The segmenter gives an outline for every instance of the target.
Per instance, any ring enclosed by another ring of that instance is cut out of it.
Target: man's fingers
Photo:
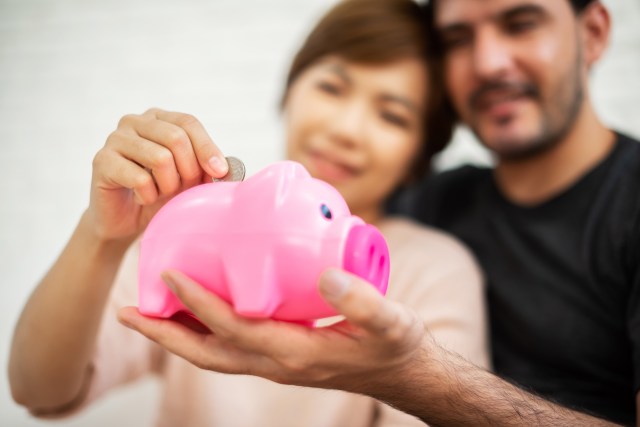
[[[182,342],[184,347],[188,347],[193,341],[196,336],[204,336],[204,334],[200,334],[184,326],[179,323],[164,319],[149,317],[140,314],[136,307],[124,307],[118,311],[118,320],[127,327],[134,329],[156,342],[164,346],[173,340]]]
[[[270,320],[250,319],[237,314],[230,305],[188,277],[178,271],[169,270],[162,273],[162,278],[187,308],[208,328],[221,339],[249,352],[279,359],[285,354],[295,351],[297,340],[307,341],[308,327],[285,322],[279,322]],[[282,335],[287,337],[286,341],[272,338]]]
[[[400,338],[411,322],[402,306],[392,301],[385,299],[372,285],[361,279],[338,269],[327,269],[320,278],[319,288],[323,297],[351,323],[375,335],[387,337],[393,339]]]
[[[245,318],[234,311],[233,307],[179,271],[173,270],[168,270],[162,273],[162,278],[186,307],[207,327],[220,338],[248,350],[259,350],[267,355],[273,353],[272,344],[261,340],[260,335],[261,329],[273,327],[273,323],[265,324],[256,319]]]
[[[199,163],[206,172],[213,177],[220,178],[226,175],[228,171],[228,165],[224,156],[208,134],[201,123],[193,116],[187,114],[153,109],[148,112],[160,120],[171,123],[183,129],[187,133],[192,145]]]
[[[245,366],[251,366],[246,359],[250,357],[220,341],[214,335],[199,333],[177,322],[170,320],[147,317],[140,314],[136,307],[124,307],[118,311],[118,320],[124,325],[138,332],[157,343],[172,353],[189,361],[199,368],[213,370],[226,373],[242,374],[247,373]]]
[[[162,273],[162,277],[165,282],[189,310],[212,331],[223,339],[234,341],[241,337],[241,331],[238,330],[243,327],[247,320],[236,314],[231,306],[190,278],[178,271],[173,270],[169,270]]]

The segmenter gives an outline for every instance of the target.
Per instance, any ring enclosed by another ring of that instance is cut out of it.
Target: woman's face
[[[312,176],[330,183],[342,194],[353,213],[371,223],[377,219],[386,198],[407,176],[422,142],[427,79],[426,65],[417,58],[409,58],[382,65],[365,65],[349,62],[337,57],[327,57],[309,67],[298,77],[290,88],[285,105],[285,126],[287,134],[287,157],[303,164]]]

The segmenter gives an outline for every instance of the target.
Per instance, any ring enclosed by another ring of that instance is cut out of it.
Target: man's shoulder
[[[640,186],[640,142],[632,137],[616,131],[616,145],[608,159],[604,162],[606,165],[605,170],[607,171],[603,176],[604,182],[610,182],[613,186],[635,192]]]
[[[626,210],[631,212],[630,215],[637,221],[640,214],[640,198],[637,197],[640,191],[640,141],[622,133],[617,133],[618,141],[612,164],[610,165],[607,179],[611,188],[610,196],[619,199],[622,205],[627,206]]]
[[[637,139],[624,132],[616,130],[614,130],[614,132],[619,141],[623,143],[623,144],[627,144],[631,143],[636,145],[635,149],[638,149],[637,144],[640,144],[640,140]]]
[[[633,163],[632,167],[636,169],[640,169],[640,140],[625,134],[621,133],[617,133],[618,143],[621,147],[622,157],[628,157],[632,159]]]
[[[637,166],[640,165],[640,141],[637,139],[627,134],[614,130],[616,138],[616,146],[613,154],[614,160],[622,161],[627,163],[632,162]]]
[[[448,216],[451,211],[461,211],[468,203],[472,203],[479,190],[491,182],[491,169],[476,166],[466,165],[442,172],[431,176],[420,184],[405,193],[392,211],[397,213],[408,214],[421,222],[429,224],[439,224],[438,218],[442,216]]]
[[[452,169],[441,172],[430,177],[424,184],[423,191],[436,190],[445,191],[454,190],[467,191],[474,188],[477,185],[491,178],[491,173],[492,169],[485,167],[481,167],[473,165],[465,165]]]
[[[469,165],[465,165],[458,168],[439,173],[427,181],[421,189],[419,198],[424,202],[446,210],[463,208],[466,204],[471,203],[477,198],[479,193],[491,188],[493,182],[492,173],[492,169],[488,168]]]

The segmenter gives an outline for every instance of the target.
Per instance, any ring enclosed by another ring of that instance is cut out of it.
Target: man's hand
[[[85,215],[100,239],[105,240],[132,239],[140,233],[157,210],[175,194],[214,177],[219,178],[226,174],[228,168],[225,158],[196,118],[188,114],[151,109],[141,115],[126,115],[120,121],[117,128],[108,138],[104,146],[94,157],[90,205]]]
[[[164,280],[177,296],[212,333],[197,331],[177,321],[150,318],[140,315],[135,307],[124,308],[119,313],[119,320],[125,325],[138,331],[179,356],[204,369],[225,373],[257,375],[279,383],[303,385],[363,392],[371,382],[384,383],[390,381],[396,371],[403,370],[416,356],[426,335],[422,322],[412,312],[399,304],[385,299],[369,284],[340,270],[329,269],[320,279],[320,291],[325,299],[345,316],[346,320],[324,328],[313,328],[285,322],[244,318],[236,314],[228,304],[179,272],[169,271],[163,275]]]
[[[172,320],[152,319],[140,315],[135,307],[122,308],[119,313],[119,321],[201,368],[224,373],[257,375],[280,383],[344,390],[369,395],[417,417],[430,425],[527,426],[610,426],[614,424],[560,406],[533,395],[471,364],[459,356],[439,346],[424,329],[421,321],[408,309],[383,297],[367,283],[342,271],[330,269],[321,277],[320,291],[330,304],[346,317],[344,321],[325,328],[312,328],[280,321],[247,319],[237,315],[230,306],[185,276],[175,271],[165,272],[164,281],[210,331],[198,331]]]

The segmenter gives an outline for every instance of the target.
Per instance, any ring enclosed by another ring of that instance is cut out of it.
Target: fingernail
[[[133,326],[129,319],[126,317],[127,315],[121,312],[119,313],[118,314],[118,321],[123,325],[129,328],[133,328]]]
[[[162,274],[161,272],[161,277],[167,286],[174,292],[176,291],[176,283],[174,279],[169,272],[163,272]]]
[[[336,269],[331,269],[324,273],[320,286],[324,295],[331,298],[340,298],[347,292],[351,284],[351,278],[346,274],[340,270]]]
[[[214,156],[209,159],[209,164],[217,178],[220,178],[226,175],[228,171],[228,165],[226,161],[216,156]]]

